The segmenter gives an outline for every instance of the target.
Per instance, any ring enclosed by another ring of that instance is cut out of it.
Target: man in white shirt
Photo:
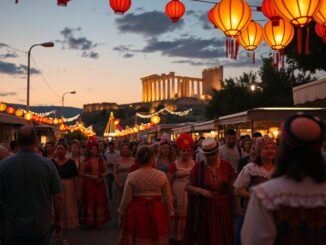
[[[120,157],[120,152],[115,150],[115,145],[113,141],[110,141],[108,144],[108,150],[104,153],[104,157],[105,159],[108,163],[108,170],[109,172],[107,176],[108,194],[109,199],[111,200],[112,198],[112,184],[114,179],[113,174],[113,166],[118,158]]]
[[[226,144],[225,144],[219,148],[219,152],[221,160],[227,161],[233,168],[236,172],[237,170],[238,164],[240,159],[244,154],[243,150],[237,145],[236,140],[237,134],[236,136],[236,131],[233,129],[227,129],[225,133]]]

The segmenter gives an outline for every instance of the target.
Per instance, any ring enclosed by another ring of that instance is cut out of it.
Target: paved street
[[[98,230],[83,228],[77,228],[77,229],[70,232],[69,237],[69,245],[116,245],[119,237],[119,230],[118,226],[116,222],[109,222],[109,223],[102,227]],[[58,243],[52,242],[51,245],[56,245],[61,243]]]

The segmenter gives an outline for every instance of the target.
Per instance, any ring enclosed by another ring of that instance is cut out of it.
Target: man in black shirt
[[[40,156],[33,152],[34,147],[36,143],[36,134],[34,129],[29,126],[22,126],[17,133],[17,140],[20,150],[17,154],[6,159],[0,162],[0,196],[2,219],[3,223],[4,245],[48,245],[50,241],[51,227],[51,218],[52,202],[53,200],[55,215],[55,226],[57,234],[62,232],[63,189],[62,184],[57,171],[53,163],[49,160]]]

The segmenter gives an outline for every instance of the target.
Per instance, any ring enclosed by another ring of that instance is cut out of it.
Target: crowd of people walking
[[[166,245],[223,245],[324,244],[326,240],[326,164],[321,151],[325,143],[325,126],[318,118],[301,114],[290,117],[283,123],[279,140],[257,133],[238,138],[235,129],[226,129],[224,143],[220,139],[202,138],[194,141],[190,134],[181,134],[173,143],[165,134],[151,143],[141,142],[130,142],[126,139],[118,139],[114,141],[106,141],[91,137],[85,142],[60,140],[46,143],[44,149],[38,146],[35,132],[32,127],[24,126],[17,131],[17,140],[8,145],[4,143],[0,144],[0,193],[2,240],[4,245],[42,245],[49,244],[51,236],[65,245],[69,244],[68,232],[78,226],[88,229],[100,229],[102,225],[111,220],[115,221],[120,229],[119,245],[139,244]]]

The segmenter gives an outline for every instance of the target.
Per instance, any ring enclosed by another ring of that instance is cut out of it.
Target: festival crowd
[[[113,141],[102,140],[92,137],[85,142],[74,141],[68,142],[64,139],[60,139],[56,142],[47,142],[44,147],[37,145],[38,140],[34,129],[28,125],[18,129],[16,141],[0,143],[0,179],[1,237],[3,245],[48,245],[51,238],[65,245],[72,244],[68,238],[68,232],[80,226],[86,229],[100,229],[105,223],[115,221],[120,229],[119,245],[263,245],[281,244],[292,245],[326,244],[326,165],[322,150],[325,145],[325,126],[320,119],[309,115],[299,114],[289,118],[283,122],[279,139],[273,139],[258,132],[238,138],[235,129],[226,129],[224,139],[201,138],[195,142],[189,134],[183,133],[173,143],[165,134],[151,143],[141,142],[131,142],[127,139],[117,139]]]

